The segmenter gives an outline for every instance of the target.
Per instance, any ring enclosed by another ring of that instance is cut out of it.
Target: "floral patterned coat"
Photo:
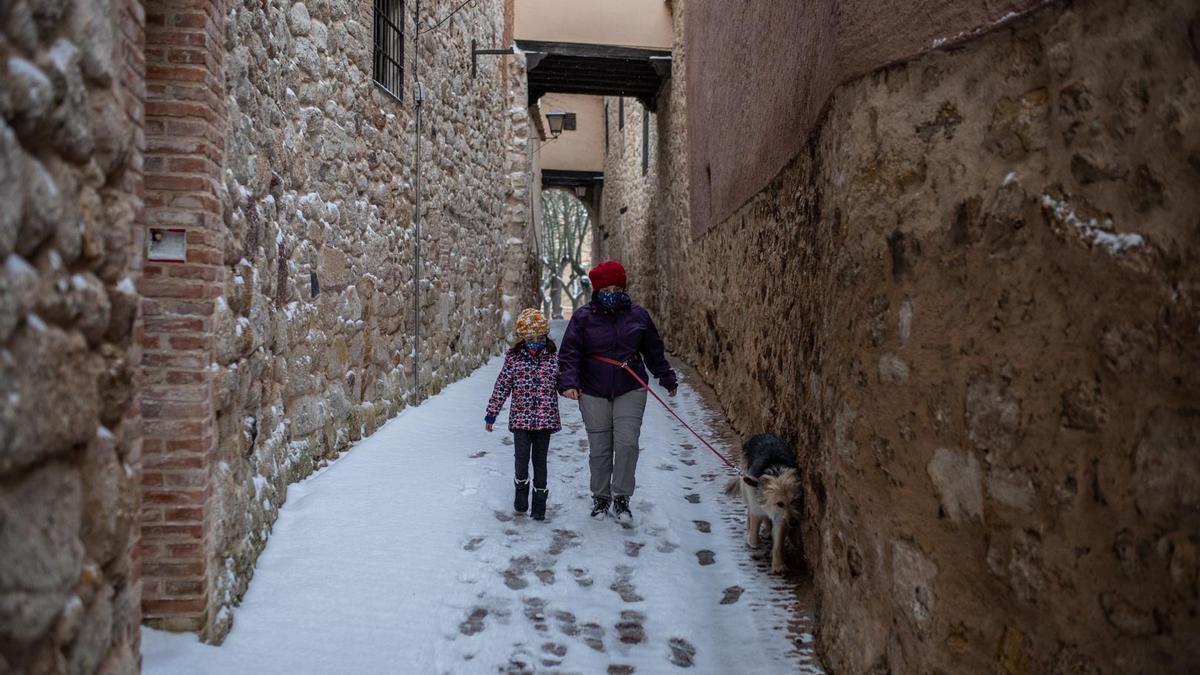
[[[487,407],[485,422],[493,425],[505,401],[511,394],[511,404],[509,416],[509,430],[544,430],[559,431],[561,427],[557,393],[558,371],[558,359],[554,349],[548,345],[535,355],[522,344],[508,352]]]

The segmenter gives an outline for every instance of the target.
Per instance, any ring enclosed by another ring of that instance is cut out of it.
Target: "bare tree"
[[[562,295],[567,295],[573,311],[586,302],[590,289],[586,280],[586,263],[583,259],[585,243],[590,235],[590,223],[587,209],[581,201],[574,196],[562,190],[553,189],[542,191],[543,209],[542,283],[545,308],[553,318],[563,318]]]

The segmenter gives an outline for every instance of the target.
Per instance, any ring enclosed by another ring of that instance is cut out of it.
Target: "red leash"
[[[590,358],[624,369],[628,373],[648,392],[690,432],[714,454],[739,475],[743,475],[742,471],[699,434],[660,397],[649,386],[628,364],[602,355],[594,354]]]

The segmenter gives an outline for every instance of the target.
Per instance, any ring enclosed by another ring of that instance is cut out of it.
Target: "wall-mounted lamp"
[[[557,138],[562,132],[567,113],[559,111],[549,112],[545,114],[548,124],[550,133],[552,137]]]

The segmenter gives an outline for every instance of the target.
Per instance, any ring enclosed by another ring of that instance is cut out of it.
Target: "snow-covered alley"
[[[512,513],[512,439],[503,414],[491,435],[482,428],[483,408],[503,359],[498,357],[466,379],[397,417],[322,471],[291,488],[228,638],[219,648],[199,643],[196,636],[143,629],[144,669],[147,673],[462,673],[510,672],[656,673],[688,668],[707,673],[819,673],[807,615],[796,613],[797,590],[754,559],[744,545],[741,504],[721,492],[727,473],[723,466],[656,403],[647,407],[632,528],[589,518],[585,432],[576,405],[562,398],[564,430],[552,438],[550,466],[550,505],[545,523]],[[719,424],[683,368],[677,408],[703,434]]]

